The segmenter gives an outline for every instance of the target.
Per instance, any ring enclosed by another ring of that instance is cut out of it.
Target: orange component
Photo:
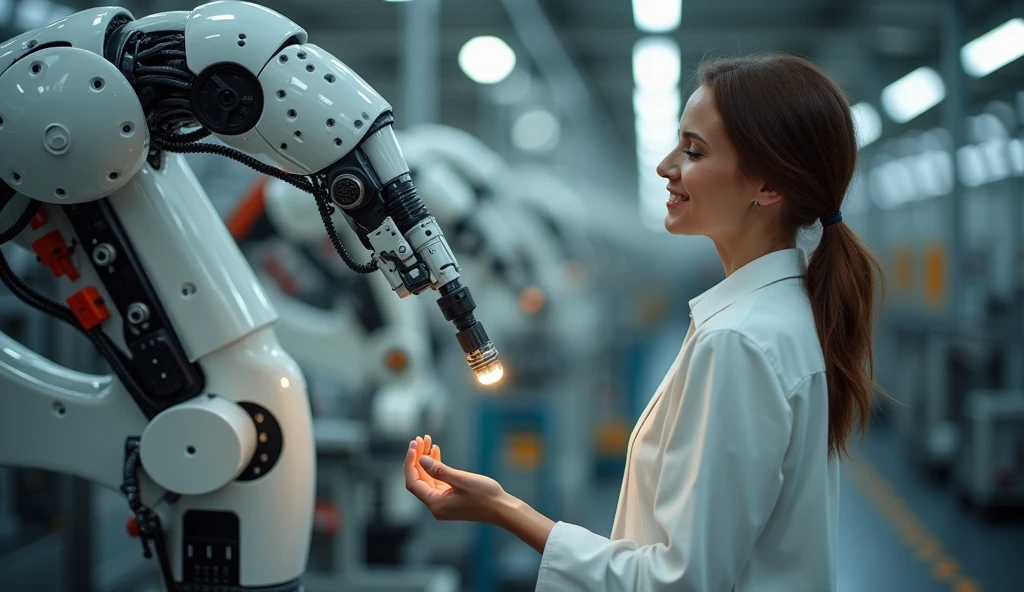
[[[46,206],[42,205],[37,211],[37,212],[30,221],[30,225],[33,230],[38,229],[44,225],[48,222],[48,215]]]
[[[140,535],[140,531],[137,519],[134,515],[128,518],[126,526],[127,533],[130,537],[134,538],[138,538]]]
[[[239,241],[248,234],[263,215],[265,208],[265,189],[269,179],[261,174],[249,189],[245,196],[241,199],[237,208],[231,213],[226,221],[226,225],[232,237]]]
[[[540,466],[543,459],[543,442],[538,434],[527,432],[508,434],[506,442],[506,451],[509,464],[520,470],[533,470]]]
[[[526,313],[532,315],[539,313],[545,307],[545,294],[539,287],[531,286],[523,289],[519,297],[520,308]]]
[[[322,500],[318,500],[315,505],[314,516],[314,528],[317,533],[332,537],[338,534],[340,531],[342,523],[342,515],[340,510],[337,505],[329,501]]]
[[[267,272],[282,291],[289,295],[294,296],[298,294],[300,289],[298,281],[284,266],[276,257],[268,256],[262,261],[261,268]]]
[[[90,330],[105,320],[110,318],[110,314],[104,303],[103,299],[95,287],[89,286],[73,294],[67,298],[67,302],[80,323],[85,330]]]
[[[385,360],[387,367],[396,372],[402,372],[407,368],[409,360],[406,352],[400,349],[392,349],[385,353]]]
[[[53,231],[34,241],[31,245],[40,262],[51,270],[55,277],[67,276],[72,281],[77,281],[80,277],[72,262],[70,249],[58,230]]]

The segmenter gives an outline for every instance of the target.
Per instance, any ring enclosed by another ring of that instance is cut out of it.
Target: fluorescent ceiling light
[[[921,67],[889,85],[883,89],[881,97],[882,105],[889,117],[897,123],[905,123],[913,119],[939,103],[945,98],[945,88],[942,79],[935,69],[928,67]]]
[[[963,46],[960,53],[961,62],[965,72],[974,77],[981,77],[989,74],[1024,55],[1024,18],[1014,18]]]
[[[557,145],[560,138],[560,124],[554,115],[548,111],[540,109],[524,113],[517,118],[512,127],[511,135],[513,144],[521,150],[528,152],[543,152],[553,150]]]
[[[660,126],[649,125],[639,126],[635,127],[635,133],[638,152],[658,152],[663,156],[673,149],[679,142],[675,129],[669,121],[665,124]]]
[[[673,31],[679,28],[681,21],[682,0],[632,0],[633,16],[635,25],[640,32],[651,33],[663,33]]]
[[[668,37],[644,37],[637,41],[633,48],[632,63],[635,87],[643,91],[652,90],[667,90],[677,88],[680,80],[681,64],[680,49],[678,43]]]
[[[506,42],[496,36],[478,36],[466,42],[460,50],[458,56],[458,63],[465,74],[474,81],[481,84],[494,84],[502,81],[512,72],[516,64],[516,54]]]
[[[633,95],[633,104],[637,119],[658,118],[671,119],[677,122],[680,116],[681,98],[678,89],[654,90],[635,89]]]
[[[862,148],[874,142],[881,136],[882,124],[880,116],[876,109],[872,105],[862,102],[855,105],[851,108],[851,112],[856,132],[857,142],[858,148]]]

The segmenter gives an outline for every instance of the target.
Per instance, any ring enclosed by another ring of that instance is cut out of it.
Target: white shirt
[[[690,303],[692,321],[681,351],[633,430],[611,538],[602,537],[578,526],[557,522],[545,544],[536,592],[609,591],[672,592],[826,592],[835,590],[839,481],[839,461],[827,457],[828,399],[822,351],[802,277],[807,259],[799,248],[770,253],[746,265]]]

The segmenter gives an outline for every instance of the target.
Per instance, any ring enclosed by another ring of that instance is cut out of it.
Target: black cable
[[[324,184],[318,184],[313,193],[321,219],[330,240],[335,249],[349,268],[361,274],[370,274],[379,268],[377,260],[373,260],[365,265],[354,261],[345,248],[337,232],[331,217],[334,209],[329,203],[329,193]]]
[[[177,79],[186,81],[190,79],[190,76],[178,69],[170,66],[160,65],[148,65],[144,66],[137,66],[134,73],[138,76],[152,75],[167,76]]]
[[[155,544],[161,571],[168,589],[173,591],[176,587],[159,516],[142,502],[141,490],[138,478],[138,469],[141,464],[140,443],[137,438],[131,438],[126,445],[127,451],[123,471],[123,481],[120,489],[127,499],[128,503],[136,518],[138,526],[144,556],[147,560],[152,557],[151,542]]]
[[[161,75],[144,75],[137,78],[137,82],[147,84],[164,86],[181,90],[190,90],[192,87],[191,83],[179,79]]]

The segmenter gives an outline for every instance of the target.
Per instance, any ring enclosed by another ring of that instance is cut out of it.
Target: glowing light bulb
[[[493,363],[474,371],[478,382],[482,385],[488,386],[493,385],[502,380],[504,373],[503,367],[500,362],[496,361]]]

